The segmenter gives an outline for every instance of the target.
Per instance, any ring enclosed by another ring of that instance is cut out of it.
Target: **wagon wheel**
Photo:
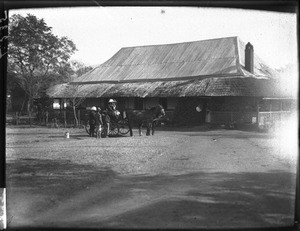
[[[88,122],[85,126],[85,129],[88,134],[89,134],[90,128],[89,124]]]
[[[119,133],[119,132],[117,124],[113,123],[111,123],[110,126],[110,130],[108,131],[108,135],[111,137],[116,137]]]
[[[119,133],[123,135],[126,135],[130,130],[129,126],[128,121],[124,120],[120,120],[118,124],[119,126]]]
[[[101,134],[101,138],[106,138],[108,134],[107,133],[107,126],[103,126],[102,124]]]

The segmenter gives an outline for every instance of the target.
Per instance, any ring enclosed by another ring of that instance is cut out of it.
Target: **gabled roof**
[[[105,62],[79,78],[75,81],[80,83],[90,82],[94,83],[99,82],[139,81],[156,80],[174,80],[189,79],[195,77],[234,77],[238,76],[262,78],[271,78],[276,76],[276,73],[269,68],[255,55],[255,66],[254,75],[248,72],[244,68],[244,54],[245,44],[236,37],[229,37],[227,38],[222,38],[182,43],[159,45],[142,46],[122,48],[115,55]]]

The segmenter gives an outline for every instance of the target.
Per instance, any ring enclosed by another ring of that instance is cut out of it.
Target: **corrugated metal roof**
[[[254,73],[253,73],[255,77],[262,77],[277,78],[279,77],[279,73],[268,66],[265,61],[264,61],[258,56],[254,46]],[[245,70],[245,48],[246,44],[241,40],[239,38],[237,39],[239,51],[239,61],[242,69],[246,74],[244,75],[251,74]]]
[[[220,75],[229,75],[240,74],[238,69],[237,62],[238,57],[236,37],[231,37],[227,38],[215,39],[200,41],[183,43],[160,45],[133,47],[123,48],[117,52],[114,56],[88,73],[77,79],[76,82],[105,81],[139,80],[173,78],[187,78],[195,76]]]
[[[275,95],[271,78],[276,77],[278,73],[265,65],[257,55],[255,55],[254,64],[255,64],[254,75],[245,70],[244,65],[245,44],[237,37],[231,37],[201,41],[172,44],[122,48],[113,57],[71,83],[76,90],[76,96],[85,97],[172,97],[195,96],[264,96]],[[48,90],[48,95],[52,97],[63,98],[68,98],[75,94],[70,92],[71,87],[65,84],[60,86],[54,87]]]

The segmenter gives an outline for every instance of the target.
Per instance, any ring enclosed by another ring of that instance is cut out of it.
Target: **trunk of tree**
[[[48,124],[49,114],[47,110],[45,114],[46,118],[46,127]]]
[[[32,100],[31,97],[29,97],[27,105],[27,111],[29,118],[29,124],[31,128],[31,116],[32,110],[31,112],[32,103],[31,105]]]
[[[73,105],[73,110],[75,122],[75,125],[73,126],[77,127],[78,125],[78,120],[76,112],[76,106]]]
[[[67,122],[66,113],[66,109],[64,109],[63,113],[64,111],[64,128],[68,127],[67,126]]]
[[[20,115],[21,113],[22,112],[26,101],[26,97],[25,97],[20,110],[19,113]]]

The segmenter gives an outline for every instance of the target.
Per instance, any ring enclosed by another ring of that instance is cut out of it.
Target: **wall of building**
[[[207,109],[209,112],[210,122],[216,124],[227,124],[231,123],[244,124],[255,124],[257,120],[257,107],[258,99],[254,97],[212,97],[208,102]]]
[[[164,107],[166,111],[166,120],[170,123],[176,122],[183,124],[190,124],[197,123],[197,124],[205,122],[205,112],[200,112],[200,113],[196,111],[196,107],[201,103],[203,103],[203,99],[198,97],[184,98],[171,97],[167,98],[160,98],[156,97],[152,98],[127,98],[116,98],[117,102],[117,107],[119,111],[130,110],[137,110],[137,102],[142,102],[142,110],[148,109],[155,106],[159,104],[165,104]],[[88,98],[82,103],[81,108],[87,109],[93,106],[100,107],[105,110],[109,98]]]
[[[178,98],[173,97],[171,98],[167,98],[167,103],[168,105],[167,110],[175,110],[176,107],[178,102]]]
[[[117,107],[119,111],[130,110],[137,110],[136,107],[137,99],[139,103],[142,101],[142,110],[155,106],[159,103],[166,102],[166,116],[163,121],[167,124],[194,125],[206,123],[219,124],[228,124],[232,123],[241,124],[248,124],[257,125],[257,123],[267,123],[284,119],[284,118],[290,114],[289,111],[297,110],[297,100],[285,99],[279,99],[263,100],[262,98],[248,97],[187,97],[153,98],[134,98],[116,98],[117,102],[118,102]],[[85,109],[95,106],[104,109],[106,108],[109,98],[96,98],[92,99],[88,98],[84,102],[80,107],[82,115],[80,119],[84,118]],[[60,111],[63,109],[64,100],[58,99],[55,102],[59,105]],[[67,119],[72,120],[72,113],[69,107],[68,108]],[[198,105],[200,109],[200,111],[195,110]],[[258,114],[258,106],[259,108],[260,114]],[[60,117],[65,114],[60,113]]]
[[[102,100],[99,98],[89,98],[85,100],[81,105],[82,106],[80,107],[89,108],[93,106],[99,107],[103,108],[100,106],[104,106],[102,104]]]
[[[152,107],[157,106],[159,103],[159,98],[144,98],[143,101],[143,109],[148,109]]]
[[[125,100],[125,108],[128,109],[134,109],[134,105],[135,107],[134,102],[134,98],[128,98],[126,99]]]
[[[206,110],[207,98],[195,97],[183,97],[181,98],[177,98],[177,103],[175,108],[173,117],[173,121],[175,124],[186,125],[190,125],[203,124],[205,121],[206,114]],[[198,106],[201,105],[201,110],[199,113],[196,109],[197,105]]]

